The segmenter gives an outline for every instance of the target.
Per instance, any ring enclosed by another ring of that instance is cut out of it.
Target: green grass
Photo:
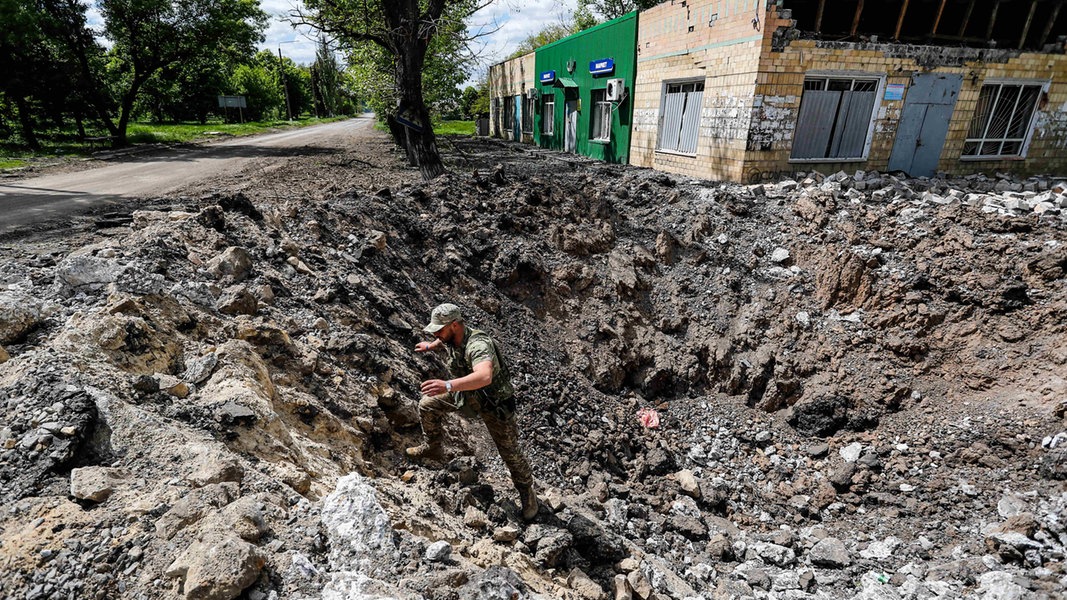
[[[28,164],[27,161],[20,159],[0,158],[0,170],[17,168],[25,166]]]
[[[434,132],[438,135],[473,135],[475,132],[475,125],[474,121],[453,120],[446,120],[434,124]]]
[[[128,128],[128,140],[131,144],[148,143],[182,143],[214,138],[224,135],[238,136],[259,133],[279,128],[296,127],[336,121],[343,118],[303,118],[295,121],[277,120],[240,123],[223,123],[219,122],[203,124],[195,123],[168,124],[142,123],[131,124]]]
[[[474,121],[453,120],[445,120],[443,121],[435,121],[433,127],[435,135],[473,135],[475,131],[475,125]],[[389,133],[388,125],[383,121],[378,121],[375,125],[375,129],[382,132]]]

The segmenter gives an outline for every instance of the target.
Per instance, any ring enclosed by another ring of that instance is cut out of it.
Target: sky
[[[550,24],[568,20],[576,6],[576,0],[496,0],[491,4],[473,15],[468,20],[468,29],[473,34],[483,34],[471,44],[481,57],[482,64],[465,85],[473,85],[482,76],[489,65],[503,60],[526,38]],[[280,19],[298,5],[296,0],[261,0],[261,8],[271,16],[271,21],[265,34],[265,41],[259,46],[277,53],[280,48],[282,54],[300,64],[309,64],[315,61],[315,35],[307,30],[294,30],[292,26]]]
[[[481,34],[472,44],[473,49],[479,53],[481,64],[465,85],[473,85],[483,76],[489,65],[502,61],[525,39],[548,25],[568,21],[577,5],[576,0],[495,0],[489,5],[468,18],[468,29],[473,34]],[[271,17],[260,48],[281,54],[299,64],[311,64],[315,61],[316,39],[314,32],[307,28],[296,29],[282,19],[300,5],[299,0],[260,0],[261,8]],[[98,27],[101,23],[97,8],[92,0],[82,0],[89,4],[89,24]]]

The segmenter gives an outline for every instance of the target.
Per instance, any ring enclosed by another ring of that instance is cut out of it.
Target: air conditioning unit
[[[536,88],[527,88],[525,91],[525,97],[529,99],[536,99],[538,96],[538,92]]]
[[[605,99],[608,101],[622,101],[625,95],[625,83],[623,79],[619,78],[608,79],[606,83]]]

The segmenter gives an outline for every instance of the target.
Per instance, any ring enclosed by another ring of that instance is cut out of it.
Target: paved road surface
[[[294,148],[306,150],[308,146],[323,149],[340,147],[348,138],[364,136],[373,131],[374,118],[368,114],[355,119],[256,136],[236,138],[193,148],[175,148],[145,156],[129,156],[112,165],[76,172],[25,179],[10,183],[0,183],[0,233],[8,233],[34,223],[79,213],[108,202],[125,198],[160,196],[189,184],[240,167],[242,162],[259,157],[291,155]]]

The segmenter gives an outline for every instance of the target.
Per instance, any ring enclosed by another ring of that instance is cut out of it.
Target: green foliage
[[[78,2],[66,3],[61,0],[0,0],[0,83],[0,92],[5,100],[2,114],[4,121],[2,130],[9,135],[15,130],[7,121],[16,122],[22,142],[31,147],[37,147],[36,130],[43,117],[54,123],[61,122],[68,106],[78,106],[84,95],[77,83],[78,64],[70,54],[65,51],[65,31],[71,28],[84,28],[86,7]],[[86,53],[86,60],[92,60],[97,53]]]
[[[214,58],[234,59],[251,55],[268,18],[260,9],[256,0],[99,0],[97,4],[104,21],[103,35],[112,45],[105,71],[89,69],[87,74],[97,89],[108,89],[108,94],[118,105],[117,124],[114,113],[98,106],[108,128],[122,142],[139,96],[147,82],[154,77],[158,79],[156,87],[165,95],[170,86],[186,68],[192,69]]]
[[[316,59],[311,68],[311,85],[316,114],[323,116],[333,116],[337,114],[343,114],[341,87],[343,81],[340,65],[328,44],[325,36],[320,36],[316,52]]]
[[[506,59],[510,59],[525,55],[539,48],[594,26],[598,24],[598,20],[589,7],[593,0],[579,0],[578,6],[572,15],[569,21],[561,20],[560,22],[547,25],[541,30],[524,39],[515,50]]]
[[[489,111],[489,91],[487,79],[483,79],[478,83],[478,87],[469,86],[463,90],[461,99],[462,113],[467,119],[473,119],[482,114],[488,115]]]
[[[578,0],[579,4],[579,11],[583,10],[588,13],[594,13],[606,20],[611,20],[617,18],[635,10],[644,10],[656,6],[665,0]]]
[[[439,20],[437,34],[430,40],[421,72],[422,95],[431,115],[438,116],[447,114],[454,115],[461,107],[461,95],[458,88],[468,78],[475,62],[466,49],[466,25],[457,15]],[[394,113],[401,100],[401,90],[396,81],[396,56],[391,50],[374,41],[352,41],[347,48],[348,70],[355,85],[355,91],[375,113],[382,116]],[[465,3],[456,3],[453,8],[457,7]]]
[[[245,95],[247,106],[245,110],[247,119],[257,121],[267,118],[278,118],[284,115],[284,97],[277,76],[276,69],[273,73],[261,64],[238,65],[232,77],[231,87],[235,95]]]

